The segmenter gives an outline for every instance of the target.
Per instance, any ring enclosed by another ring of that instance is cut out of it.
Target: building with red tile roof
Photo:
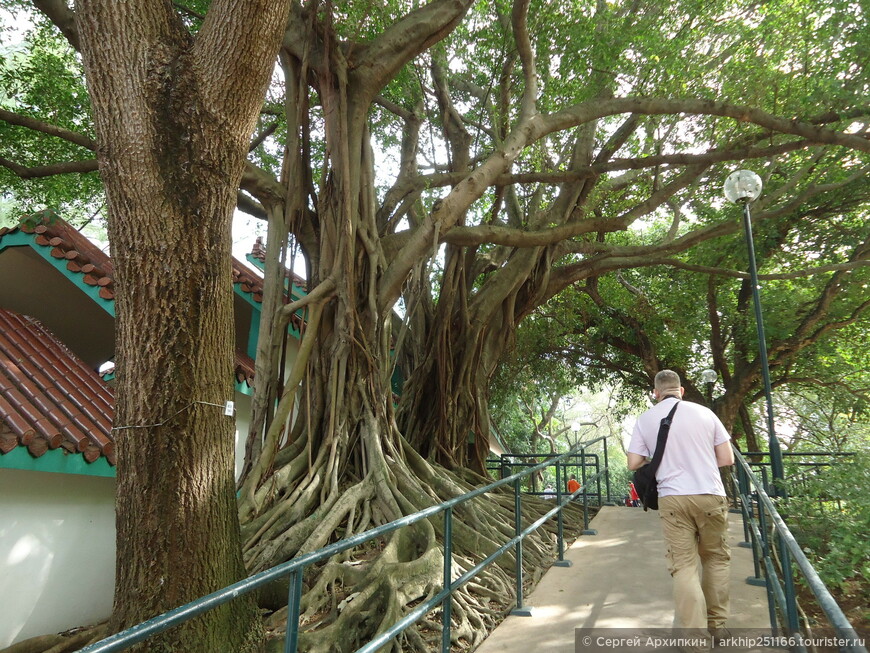
[[[110,465],[116,464],[112,433],[113,391],[97,372],[86,365],[36,319],[0,308],[0,452],[5,455],[20,447],[25,447],[31,457],[38,458],[50,450],[61,448],[69,454],[80,454],[90,464],[104,456]]]
[[[15,596],[16,601],[4,603],[0,649],[32,636],[104,620],[110,614],[114,580],[115,532],[114,528],[115,454],[112,426],[114,397],[111,373],[101,373],[114,359],[115,290],[113,268],[109,255],[64,221],[57,219],[0,231],[0,516],[0,551],[0,596]],[[237,458],[242,456],[249,417],[253,364],[262,298],[262,279],[256,268],[261,262],[256,255],[247,258],[254,268],[233,259],[234,314],[236,329],[235,379],[236,387]],[[288,332],[297,336],[303,324],[297,316]],[[288,361],[293,363],[296,339],[289,338]],[[291,279],[293,293],[301,293],[301,279]]]
[[[11,351],[0,354],[0,364],[7,368],[0,373],[0,467],[9,466],[11,453],[17,462],[25,460],[16,447],[25,447],[34,459],[55,450],[82,455],[89,464],[103,457],[110,466],[115,464],[111,430],[112,392],[108,384],[94,378],[94,372],[111,363],[114,353],[114,277],[111,257],[65,221],[56,218],[31,225],[0,229],[0,307],[3,311],[0,332]],[[249,395],[254,371],[253,361],[262,297],[262,278],[248,266],[234,258],[232,275],[235,292],[234,311],[237,329],[235,363],[236,390]],[[87,415],[97,412],[102,418],[89,422],[87,429],[77,428],[73,419],[63,429],[52,426],[64,415]],[[261,241],[248,259],[260,266],[264,253]],[[291,331],[297,335],[303,324],[297,316],[291,323]],[[32,385],[37,376],[52,387],[40,390]],[[94,474],[99,466],[92,468],[66,464],[60,468],[78,468]],[[305,281],[293,276],[294,290],[298,294]],[[16,357],[28,367],[7,366]],[[76,370],[76,375],[65,381],[65,370]],[[30,393],[43,398],[32,404]],[[60,387],[73,388],[69,393],[55,390]],[[59,470],[58,465],[47,465],[53,470]],[[31,326],[22,332],[22,324]]]

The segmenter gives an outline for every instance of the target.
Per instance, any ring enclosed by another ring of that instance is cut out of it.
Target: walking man
[[[659,497],[659,510],[670,572],[674,580],[675,625],[681,628],[707,630],[715,637],[721,636],[729,613],[729,584],[730,550],[726,539],[728,506],[718,467],[733,465],[734,460],[729,433],[711,410],[698,404],[681,401],[684,391],[678,374],[670,370],[662,370],[655,377],[654,396],[659,403],[639,416],[633,431],[627,454],[629,471],[638,469],[654,454],[660,424],[677,402],[681,402],[674,414],[661,463],[656,473]]]

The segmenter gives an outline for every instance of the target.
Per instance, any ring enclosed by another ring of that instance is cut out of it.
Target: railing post
[[[452,506],[448,506],[444,512],[444,550],[443,573],[443,586],[445,590],[450,590],[452,583]],[[446,595],[442,603],[442,638],[441,649],[442,653],[450,653],[451,643],[452,591]]]
[[[572,562],[564,560],[564,540],[563,517],[562,494],[562,481],[563,475],[561,474],[562,464],[557,462],[556,467],[556,486],[557,490],[556,497],[557,506],[559,506],[557,514],[557,559],[554,563],[554,566],[561,567],[570,567]]]
[[[599,458],[597,454],[592,454],[593,456],[595,472],[596,483],[597,499],[598,507],[600,508],[602,504],[601,482],[600,471],[600,462]]]
[[[765,564],[765,585],[767,590],[768,598],[769,616],[772,634],[777,635],[779,629],[776,611],[776,596],[774,584],[779,582],[775,575],[772,575],[769,570],[773,567],[770,549],[769,536],[767,532],[767,528],[765,512],[764,508],[759,500],[758,505],[758,512],[759,530],[761,537],[761,542],[762,554]]]
[[[791,562],[791,556],[781,537],[777,537],[779,553],[781,562],[786,606],[785,606],[787,630],[789,634],[795,634],[799,633],[799,625],[795,590]]]
[[[584,528],[582,532],[583,535],[597,535],[597,531],[589,528],[588,503],[588,493],[586,469],[586,455],[585,446],[581,448],[581,471],[583,500],[583,510]]]
[[[284,653],[297,653],[299,627],[299,613],[301,601],[302,589],[302,577],[304,568],[298,568],[291,572],[288,595],[287,627],[285,635],[285,642]]]
[[[611,501],[611,487],[609,473],[608,448],[608,436],[605,436],[603,441],[604,451],[605,484],[606,488],[606,498],[608,505]]]
[[[514,505],[515,511],[515,536],[517,539],[515,546],[516,570],[516,587],[517,605],[510,613],[515,616],[531,616],[531,609],[523,606],[523,575],[522,562],[523,558],[522,549],[522,542],[521,501],[520,482],[517,478],[514,483],[515,497]]]
[[[581,483],[583,494],[583,505],[584,533],[588,530],[589,523],[588,514],[588,492],[587,483],[585,447],[581,449]]]
[[[766,581],[762,575],[759,558],[762,554],[762,543],[757,540],[754,529],[750,529],[750,535],[746,536],[748,541],[740,544],[746,544],[752,550],[753,554],[754,576],[746,579],[747,584],[758,586],[766,585]],[[744,530],[747,530],[754,519],[754,510],[752,496],[743,494],[740,501],[744,504]]]
[[[752,548],[750,537],[750,532],[749,523],[752,517],[752,507],[749,488],[749,482],[742,467],[738,465],[736,468],[737,476],[737,492],[740,499],[743,516],[743,522],[744,540],[737,545],[746,548]],[[756,565],[755,576],[760,577],[758,565],[756,556],[754,554],[753,559]]]

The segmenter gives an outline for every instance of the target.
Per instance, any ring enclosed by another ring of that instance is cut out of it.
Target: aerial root
[[[43,635],[24,640],[4,649],[0,653],[69,653],[80,649],[105,637],[107,629],[107,623],[103,623],[86,627],[61,634]]]
[[[312,652],[353,651],[403,617],[414,606],[436,594],[443,585],[443,515],[395,531],[382,546],[379,539],[330,559],[320,567],[308,569],[301,608],[300,650]],[[301,506],[274,508],[282,513],[280,519],[258,517],[259,540],[246,550],[250,572],[275,565],[303,552],[394,519],[396,513],[407,515],[470,492],[488,480],[477,475],[458,473],[434,466],[405,445],[400,454],[372,458],[363,480],[345,488],[326,491],[326,505],[308,507],[303,521],[287,526],[284,516],[297,515]],[[515,591],[513,547],[453,594],[451,640],[460,645],[477,645],[511,608]],[[453,508],[453,576],[454,580],[514,536],[514,497],[512,489],[504,487]],[[555,520],[551,520],[524,540],[524,565],[527,585],[533,584],[555,557]],[[442,630],[437,608],[391,644],[410,650],[432,650],[432,639]],[[554,506],[551,501],[523,496],[521,521],[524,528]],[[286,605],[265,620],[272,638],[283,637],[287,619]],[[566,507],[566,534],[578,530],[583,518],[577,506]],[[290,497],[314,496],[315,484],[309,476],[310,489],[277,495],[279,505]],[[316,466],[321,485],[332,475],[326,463]],[[271,522],[267,532],[262,526]]]
[[[496,623],[491,610],[483,603],[468,593],[456,593],[454,597],[452,611],[456,624],[452,624],[451,638],[452,642],[459,644],[466,641],[469,648],[474,648],[484,639],[489,631]]]
[[[355,650],[361,644],[402,618],[408,605],[435,593],[441,585],[442,554],[431,525],[424,521],[393,534],[378,557],[366,565],[354,565],[333,560],[327,563],[320,572],[314,585],[302,598],[302,621],[306,626],[300,636],[300,648],[305,651],[326,653],[337,650]],[[345,593],[349,587],[355,590],[338,601],[337,592]]]

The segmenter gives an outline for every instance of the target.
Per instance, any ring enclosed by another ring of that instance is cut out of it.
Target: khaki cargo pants
[[[727,523],[728,507],[726,498],[714,495],[679,495],[659,497],[659,510],[664,538],[666,542],[669,570],[674,580],[675,626],[681,628],[703,629],[724,627],[729,611],[730,551],[727,541]]]

